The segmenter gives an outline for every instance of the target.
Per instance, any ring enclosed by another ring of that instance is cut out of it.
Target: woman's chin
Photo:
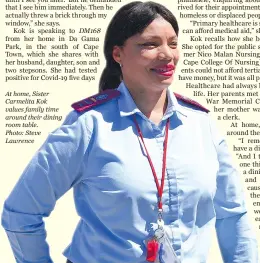
[[[158,78],[157,82],[159,85],[166,86],[170,86],[172,84],[173,80],[173,76],[168,78],[162,79],[159,80]]]
[[[167,88],[171,85],[172,81],[162,81],[160,82],[156,82],[156,83],[154,82],[149,85],[149,89],[151,90],[151,89],[155,91],[162,91]]]

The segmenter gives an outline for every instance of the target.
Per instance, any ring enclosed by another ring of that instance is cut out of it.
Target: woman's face
[[[179,52],[177,46],[177,36],[171,24],[162,18],[160,17],[154,20],[141,34],[137,34],[127,39],[123,47],[114,47],[113,53],[114,59],[122,65],[122,70],[123,78],[127,86],[129,87],[161,91],[162,90],[170,85],[173,79],[175,68],[179,59]]]

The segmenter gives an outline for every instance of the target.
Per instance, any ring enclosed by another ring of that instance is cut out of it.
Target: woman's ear
[[[121,47],[117,46],[114,46],[113,49],[112,54],[113,58],[117,63],[121,64],[121,54],[122,50]]]

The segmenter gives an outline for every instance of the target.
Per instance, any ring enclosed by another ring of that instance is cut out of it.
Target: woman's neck
[[[156,124],[158,125],[160,122],[166,110],[167,106],[167,90],[166,88],[161,91],[157,92],[151,91],[153,90],[139,89],[128,88],[130,93],[136,104],[138,108],[145,116]]]

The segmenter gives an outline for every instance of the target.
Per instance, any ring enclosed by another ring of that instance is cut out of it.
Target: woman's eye
[[[139,44],[140,46],[145,48],[150,49],[156,48],[160,46],[161,45],[154,42],[147,42],[145,43]],[[168,46],[173,49],[177,48],[177,42],[171,42],[173,43],[169,43]]]
[[[172,48],[176,48],[178,44],[176,43],[178,42],[173,42],[168,45]]]
[[[152,42],[149,42],[141,44],[141,46],[146,47],[151,47],[149,48],[157,47],[157,44]]]

